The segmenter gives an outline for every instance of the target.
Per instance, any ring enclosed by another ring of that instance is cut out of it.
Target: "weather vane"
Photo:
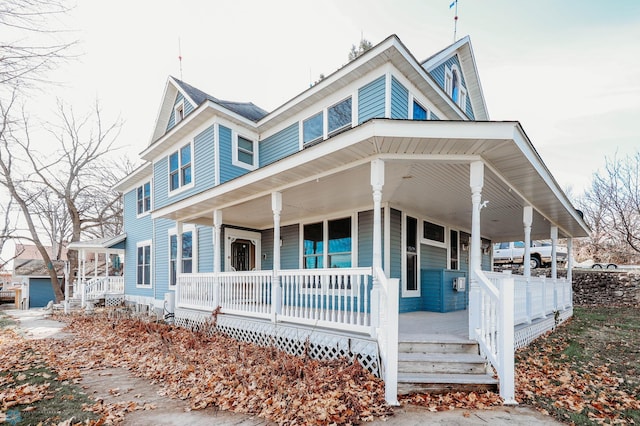
[[[455,43],[457,39],[457,31],[458,11],[458,0],[453,0],[455,1],[452,1],[449,7],[450,9],[454,7],[455,5],[454,25],[454,31],[453,42]]]

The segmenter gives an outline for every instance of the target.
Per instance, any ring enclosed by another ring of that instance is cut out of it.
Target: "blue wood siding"
[[[362,123],[372,118],[381,118],[385,116],[385,76],[383,75],[370,83],[358,89],[358,124]]]
[[[175,222],[167,219],[157,219],[155,222],[153,251],[154,254],[153,265],[155,281],[154,283],[156,299],[160,300],[164,300],[164,294],[168,292],[169,284],[169,229],[175,228]]]
[[[197,245],[198,252],[198,272],[206,273],[207,272],[213,272],[213,227],[203,226],[197,226],[198,246]]]
[[[409,110],[408,106],[409,98],[409,92],[399,81],[392,77],[391,92],[391,118],[396,119],[408,119]]]
[[[424,302],[423,309],[427,311],[440,312],[450,312],[466,309],[468,301],[468,286],[467,284],[464,291],[458,292],[453,289],[453,282],[456,277],[467,277],[465,271],[457,271],[441,269],[421,269],[421,276],[422,299]]]
[[[420,247],[421,252],[420,265],[420,269],[434,269],[438,268],[445,269],[447,266],[447,251],[445,248],[437,247],[425,244],[421,244]]]
[[[297,122],[265,139],[259,143],[259,152],[260,168],[287,156],[298,152],[299,148],[299,126]]]
[[[457,54],[455,54],[430,72],[430,74],[442,89],[444,90],[445,74],[445,69],[447,66],[450,70],[455,64],[460,72],[461,86],[467,89],[467,86]],[[467,96],[466,107],[465,113],[471,120],[475,120],[474,112],[471,104],[469,95],[467,90]],[[435,118],[436,121],[439,118]]]
[[[163,157],[154,164],[154,169],[153,204],[155,209],[161,208],[171,203],[179,201],[196,193],[201,192],[215,186],[215,158],[214,127],[210,126],[194,138],[192,165],[192,171],[193,187],[187,190],[177,192],[175,195],[169,195],[168,186],[168,157]],[[176,150],[186,145],[189,141],[184,139],[182,143],[175,147]]]
[[[219,149],[220,159],[219,163],[220,171],[220,182],[221,184],[244,174],[249,170],[239,167],[232,165],[232,151],[233,147],[232,138],[232,130],[224,126],[220,125],[219,128]]]
[[[373,258],[373,210],[362,212],[358,212],[358,257],[356,266],[363,267],[371,267]]]
[[[261,232],[261,245],[262,257],[260,260],[262,270],[273,270],[273,247],[274,229],[269,229]],[[281,269],[282,267],[282,259],[281,261]]]
[[[137,216],[137,196],[136,189],[123,194],[123,213],[124,229],[127,235],[125,242],[124,271],[125,289],[125,294],[143,296],[152,296],[155,285],[155,276],[152,272],[151,280],[152,288],[137,288],[137,242],[153,240],[153,225],[150,213],[139,218]],[[152,243],[152,254],[156,244]],[[152,256],[152,265],[155,263]]]
[[[183,93],[178,92],[178,93],[173,104],[174,107],[184,100],[184,115],[185,117],[194,110],[195,106],[190,103],[182,94]],[[171,114],[167,126],[166,131],[168,131],[175,126],[176,122],[175,121],[175,108],[172,108]]]
[[[299,224],[286,226],[281,228],[281,237],[282,241],[281,252],[281,269],[296,269],[300,268],[299,253],[300,253],[299,230]]]

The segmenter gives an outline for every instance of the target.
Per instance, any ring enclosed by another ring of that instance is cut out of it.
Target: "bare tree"
[[[621,158],[616,156],[612,159],[607,159],[604,171],[595,173],[591,188],[586,193],[581,205],[585,212],[585,218],[592,229],[591,244],[596,255],[603,251],[614,257],[616,261],[621,262],[631,261],[631,257],[639,257],[640,250],[640,151],[635,154]]]
[[[0,205],[0,217],[2,217],[2,223],[0,226],[0,254],[2,251],[6,244],[9,240],[13,239],[16,234],[17,226],[14,208],[14,201],[10,198],[6,205]],[[0,257],[0,269],[4,269],[8,263],[18,257],[22,253],[20,252],[16,251],[9,256]]]
[[[65,33],[62,29],[53,27],[52,23],[59,22],[59,18],[67,14],[70,9],[65,0],[3,0],[0,4],[0,27],[3,33],[3,39],[0,45],[0,87],[30,87],[35,83],[46,81],[46,74],[57,66],[60,62],[73,56],[70,52],[76,41],[69,42],[62,40]]]
[[[352,61],[360,56],[364,53],[372,48],[373,46],[371,42],[363,38],[362,38],[356,48],[356,45],[352,45],[351,49],[348,55],[348,61]]]
[[[59,101],[58,116],[59,122],[44,124],[56,150],[45,154],[36,149],[30,132],[31,126],[27,117],[23,115],[22,121],[4,129],[0,146],[0,184],[5,186],[23,213],[33,242],[37,247],[49,271],[57,301],[62,300],[63,296],[55,271],[52,266],[52,258],[60,255],[60,248],[51,256],[46,249],[42,235],[47,235],[58,247],[69,242],[80,240],[81,236],[113,236],[122,229],[121,201],[120,195],[111,189],[112,185],[126,174],[126,169],[114,167],[109,157],[114,153],[116,140],[122,124],[120,119],[105,125],[98,102],[90,112],[78,117],[70,107]],[[77,257],[75,252],[70,252],[69,259],[71,268],[77,268]]]

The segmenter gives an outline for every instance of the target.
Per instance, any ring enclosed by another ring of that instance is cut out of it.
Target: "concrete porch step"
[[[468,353],[415,353],[399,352],[398,357],[398,371],[404,373],[426,373],[459,374],[482,374],[486,373],[486,360],[478,354]]]

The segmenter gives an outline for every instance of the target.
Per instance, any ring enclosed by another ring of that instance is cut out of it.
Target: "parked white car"
[[[525,245],[523,241],[517,241],[515,242],[508,242],[496,243],[493,248],[495,265],[506,264],[522,264],[524,261],[524,253]],[[549,265],[552,259],[552,247],[551,243],[536,241],[531,242],[531,258],[530,265],[532,269]],[[565,263],[567,259],[567,250],[566,246],[556,245],[556,259],[558,263]]]

